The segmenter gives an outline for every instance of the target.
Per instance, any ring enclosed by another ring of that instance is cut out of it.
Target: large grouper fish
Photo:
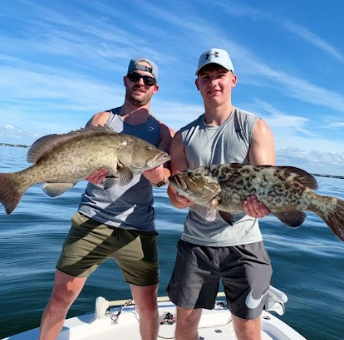
[[[299,168],[288,166],[256,166],[231,163],[206,166],[186,170],[169,177],[170,184],[176,189],[179,194],[200,205],[209,208],[206,213],[209,222],[217,211],[228,224],[232,225],[234,221],[234,214],[243,213],[243,204],[247,196],[254,195],[284,224],[291,227],[298,227],[303,223],[306,217],[305,211],[310,211],[322,218],[340,240],[344,242],[344,201],[334,197],[318,195],[313,190],[318,188],[316,179],[309,173]]]
[[[170,160],[170,156],[149,143],[133,136],[115,132],[107,126],[92,126],[63,134],[55,134],[44,136],[34,142],[27,153],[27,161],[35,164],[22,171],[0,174],[0,201],[5,208],[7,214],[11,214],[18,204],[25,191],[34,184],[43,183],[43,190],[49,197],[57,197],[71,188],[79,181],[83,180],[98,169],[108,169],[109,175],[103,184],[106,190],[116,182],[120,185],[126,185],[131,181],[134,175],[156,167]]]

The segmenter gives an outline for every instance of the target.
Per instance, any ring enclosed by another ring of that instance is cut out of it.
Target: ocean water
[[[7,216],[0,205],[0,339],[7,336],[39,326],[41,314],[49,298],[53,283],[55,266],[64,239],[70,226],[70,219],[76,210],[86,182],[81,182],[68,192],[53,200],[44,195],[39,185],[35,185],[28,190],[12,215]],[[286,313],[280,318],[294,328],[309,340],[344,340],[344,243],[340,242],[318,216],[309,212],[305,223],[296,230],[285,227],[272,216],[265,217],[261,222],[261,228],[266,246],[272,261],[274,271],[272,285],[288,294],[289,300],[286,304]],[[179,210],[172,207],[166,194],[166,188],[157,188],[155,192],[155,208],[159,235],[161,278],[159,295],[164,297],[174,262],[176,245],[181,233],[186,210]],[[128,285],[124,283],[122,275],[114,262],[108,261],[92,274],[81,294],[69,311],[68,318],[93,311],[96,297],[102,296],[109,300],[127,299],[131,297]],[[11,147],[0,147],[0,172],[13,172],[27,167],[26,158],[27,149]],[[344,180],[318,177],[320,194],[335,196],[344,200]]]

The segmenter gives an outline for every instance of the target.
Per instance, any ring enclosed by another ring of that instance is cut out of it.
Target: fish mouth
[[[151,167],[155,167],[164,163],[165,163],[171,159],[170,155],[164,152],[150,159],[147,163],[148,166]]]
[[[169,177],[169,182],[178,190],[186,190],[188,187],[186,183],[180,176],[176,175],[172,175],[170,176]]]
[[[187,178],[181,175],[176,174],[169,177],[169,182],[181,196],[185,197],[194,202],[201,205],[208,206],[210,201],[219,193],[210,191],[208,193],[206,189],[204,192],[204,187],[202,184],[201,186]]]
[[[192,176],[188,174],[183,173],[179,173],[169,176],[169,181],[170,183],[180,195],[184,196],[193,201],[197,203],[202,205],[207,204],[221,192],[221,188],[219,184],[211,178],[208,180],[202,180],[201,176]]]
[[[158,163],[159,162],[160,162],[164,163],[170,160],[171,158],[169,154],[165,153],[161,155],[157,158]]]

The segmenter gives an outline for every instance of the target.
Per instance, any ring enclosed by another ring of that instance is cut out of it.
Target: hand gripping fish
[[[179,194],[198,204],[209,208],[207,213],[210,217],[215,209],[228,224],[233,225],[234,219],[233,214],[244,212],[243,204],[247,196],[254,195],[284,224],[291,227],[298,227],[304,222],[306,215],[304,211],[308,210],[320,216],[339,239],[344,241],[344,201],[334,197],[320,195],[311,190],[318,188],[316,179],[310,174],[299,168],[287,166],[255,166],[232,163],[228,164],[213,165],[189,169],[169,177],[170,184],[176,189]]]
[[[57,197],[71,188],[79,181],[83,180],[98,169],[105,169],[109,170],[109,176],[104,183],[104,188],[108,189],[116,182],[120,185],[124,185],[130,182],[134,175],[156,167],[170,160],[170,156],[166,152],[159,150],[151,144],[133,136],[115,132],[107,126],[98,126],[81,129],[64,134],[54,134],[45,136],[34,142],[27,154],[27,161],[35,164],[22,171],[11,173],[0,173],[0,201],[5,208],[7,214],[11,213],[16,207],[25,191],[34,184],[43,183],[43,190],[49,197]]]

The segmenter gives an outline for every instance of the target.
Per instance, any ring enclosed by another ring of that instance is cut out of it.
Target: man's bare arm
[[[256,124],[254,128],[253,133],[252,140],[249,152],[249,159],[251,165],[275,165],[276,160],[275,157],[275,148],[273,135],[270,129],[266,123],[261,119],[259,119]]]
[[[110,113],[105,111],[104,112],[100,112],[92,116],[92,117],[86,124],[85,128],[92,126],[104,125],[107,123]],[[92,173],[86,180],[94,184],[101,184],[104,180],[108,174],[108,170],[104,169],[99,169]]]
[[[249,152],[249,159],[251,165],[275,165],[275,150],[273,134],[265,122],[261,119],[259,119],[254,127],[251,146]],[[244,203],[244,210],[246,214],[255,218],[260,218],[265,216],[269,214],[270,212],[265,205],[257,200],[256,196],[253,195],[246,198],[246,200]]]
[[[167,162],[162,165],[154,169],[149,170],[144,172],[143,174],[146,178],[148,180],[154,185],[164,185],[168,184],[168,178],[171,174],[170,169],[170,162]],[[161,122],[160,125],[160,131],[161,139],[157,149],[170,153],[170,147],[172,139],[174,135],[174,131]]]
[[[181,136],[180,131],[178,131],[174,137],[171,143],[170,153],[171,157],[171,162],[170,160],[171,168],[171,173],[174,174],[186,170],[189,166],[186,156],[184,147]],[[171,202],[173,206],[180,209],[188,207],[195,203],[184,197],[179,195],[177,191],[170,185],[169,186],[167,192],[169,196]]]

